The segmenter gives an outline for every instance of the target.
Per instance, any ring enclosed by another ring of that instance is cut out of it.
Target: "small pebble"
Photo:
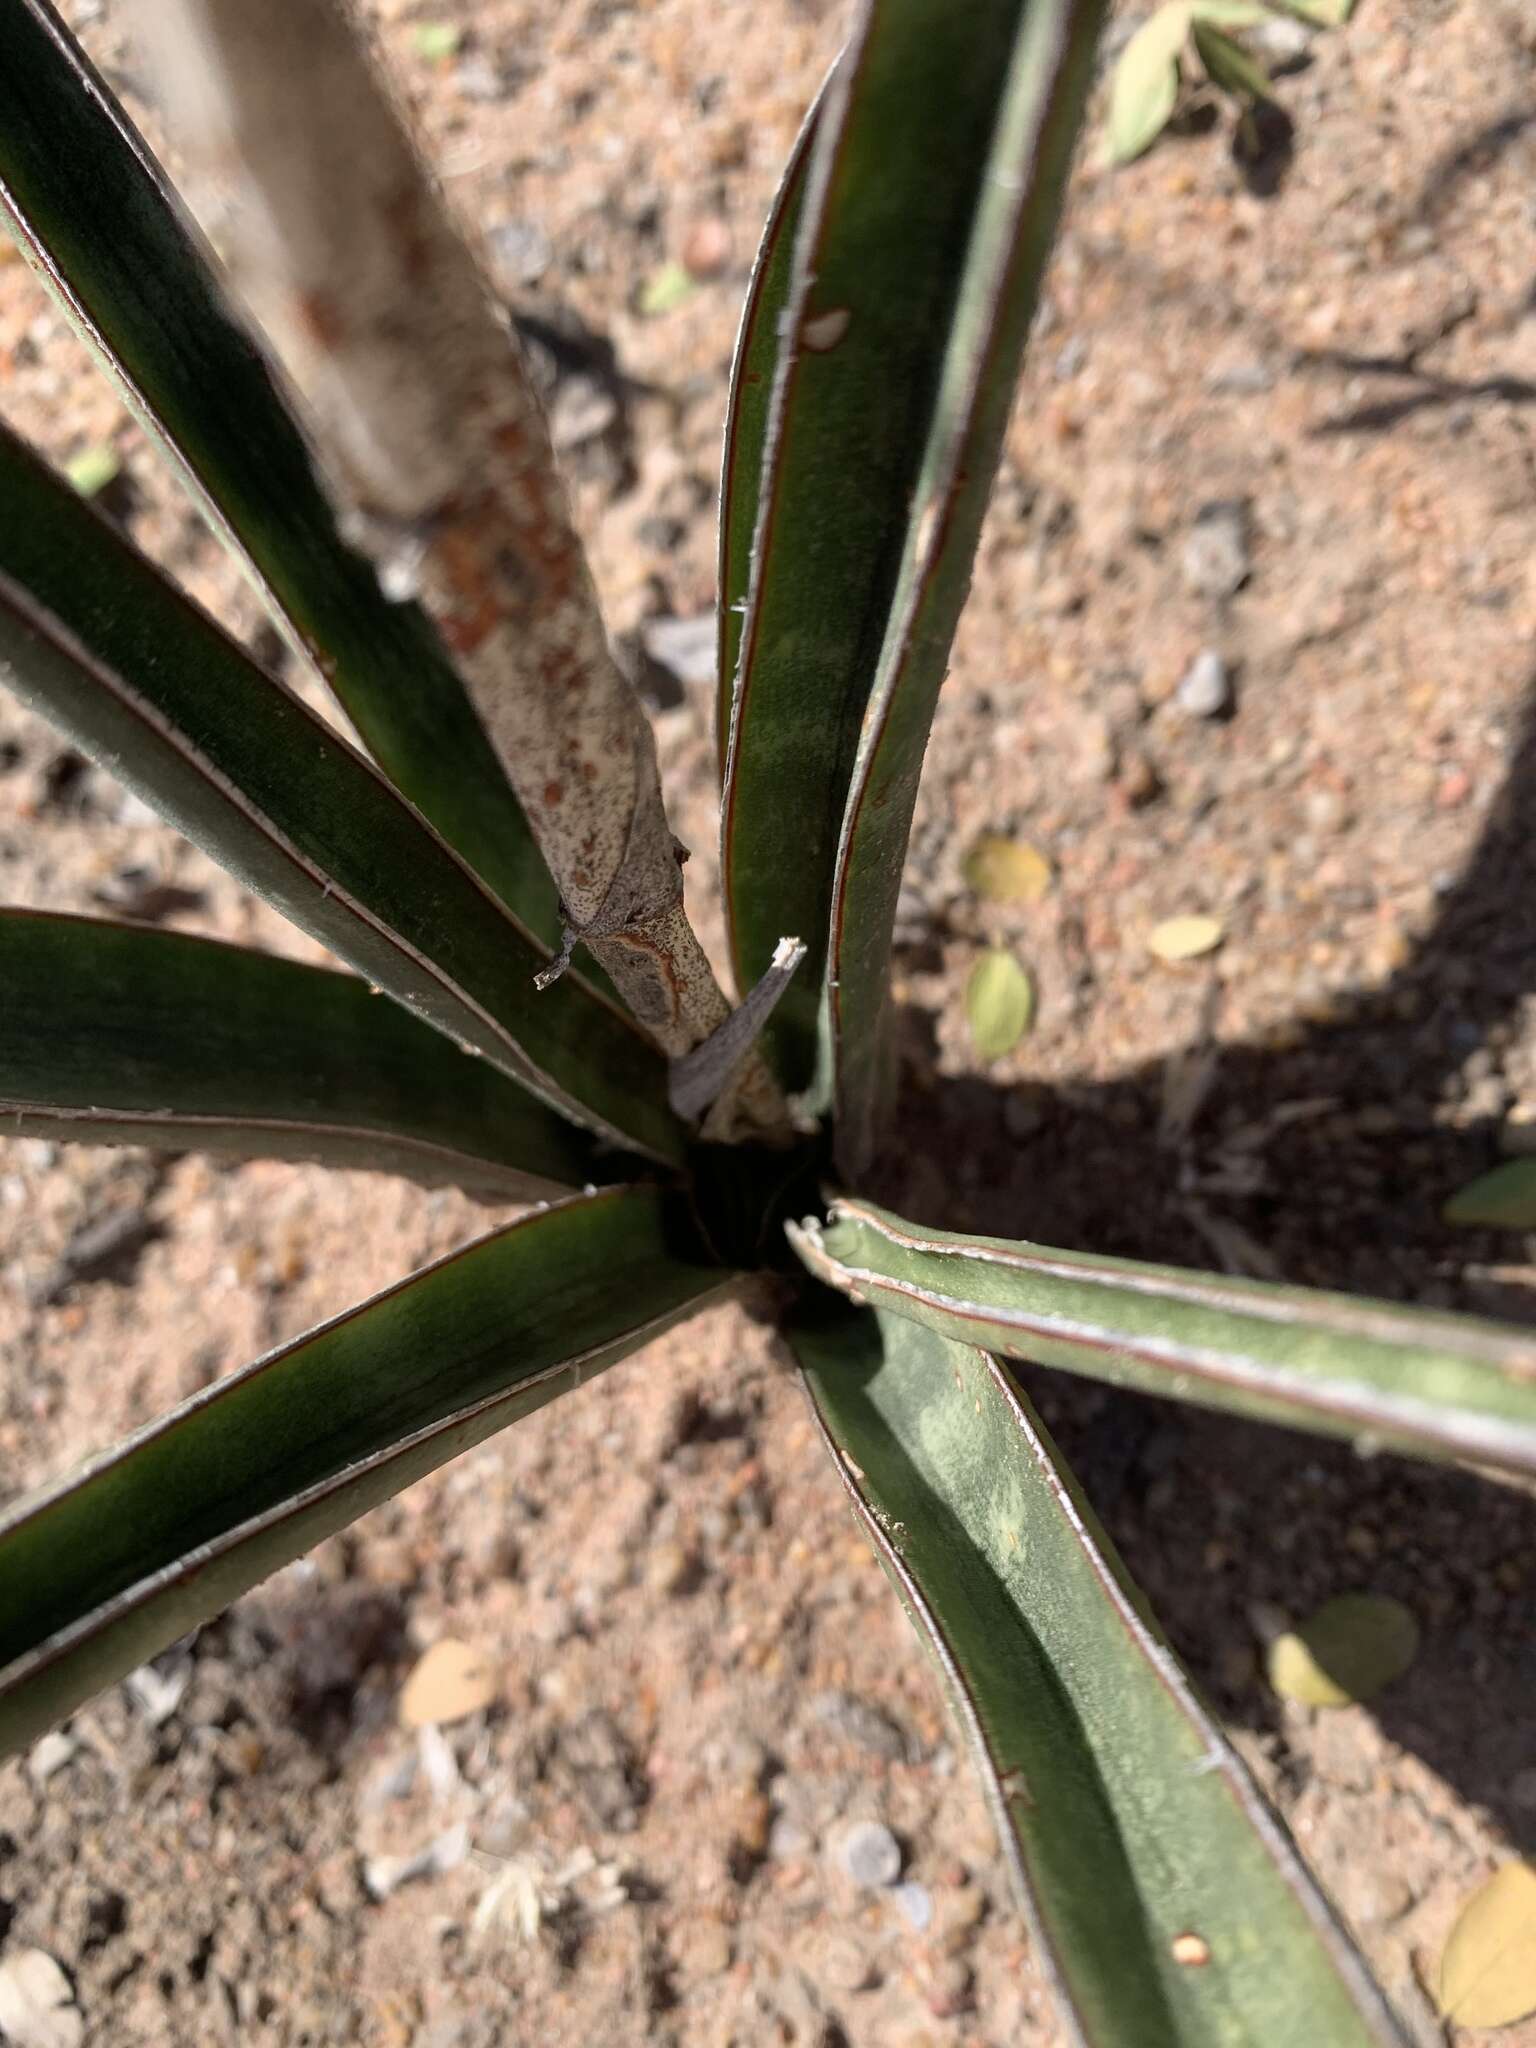
[[[553,260],[554,252],[549,236],[535,221],[515,217],[491,228],[488,237],[491,258],[497,282],[505,289],[534,284],[547,272]]]
[[[708,280],[720,276],[728,266],[732,251],[731,235],[726,224],[718,215],[707,215],[696,221],[688,231],[683,244],[682,261],[689,274],[695,279]]]
[[[805,1856],[812,1848],[812,1839],[806,1828],[787,1814],[779,1814],[772,1820],[767,1841],[767,1854],[774,1861],[793,1861]]]
[[[886,1714],[869,1702],[841,1690],[829,1690],[815,1696],[810,1703],[810,1714],[853,1745],[891,1762],[904,1760],[908,1752],[907,1736]]]
[[[852,1881],[867,1888],[882,1888],[894,1884],[901,1874],[902,1852],[896,1837],[882,1823],[858,1820],[841,1829],[833,1844],[834,1856],[839,1866]]]
[[[923,1973],[923,1991],[928,2010],[936,2018],[945,2019],[953,2018],[970,2009],[973,2002],[974,1975],[969,1965],[959,1958],[942,1958],[932,1962]]]
[[[1251,569],[1248,508],[1242,500],[1227,500],[1210,502],[1199,510],[1186,538],[1181,562],[1185,584],[1192,594],[1210,599],[1230,598],[1248,579]]]
[[[53,1730],[43,1736],[33,1747],[28,1756],[27,1765],[28,1774],[36,1786],[44,1785],[53,1774],[67,1764],[75,1753],[77,1745],[73,1737],[62,1730]]]
[[[871,1988],[877,1980],[877,1973],[871,1959],[851,1937],[838,1933],[831,1933],[825,1937],[818,1951],[818,1974],[823,1982],[837,1990],[854,1994]]]
[[[1351,1888],[1350,1907],[1353,1916],[1361,1925],[1374,1926],[1389,1924],[1401,1918],[1415,1902],[1413,1889],[1401,1872],[1388,1869],[1361,1872],[1359,1882]]]
[[[1270,16],[1255,25],[1250,40],[1254,52],[1271,67],[1302,64],[1309,55],[1314,32],[1303,21],[1288,17]]]
[[[651,1589],[666,1596],[680,1598],[696,1590],[703,1578],[702,1560],[696,1550],[674,1539],[659,1542],[648,1557],[645,1580]]]
[[[1248,396],[1266,393],[1274,387],[1276,377],[1269,366],[1260,361],[1238,359],[1212,369],[1207,378],[1207,389],[1218,395]]]
[[[1134,747],[1124,752],[1115,785],[1117,794],[1130,809],[1138,810],[1153,802],[1162,793],[1163,785],[1153,758],[1142,747]]]
[[[688,1922],[679,1932],[676,1941],[678,1962],[688,1977],[707,1978],[719,1976],[729,1969],[732,1959],[731,1937],[727,1929],[717,1921]]]
[[[14,2048],[75,2048],[84,2035],[85,2021],[66,1973],[51,1955],[38,1948],[12,1948],[0,1963],[0,2036]]]
[[[918,1933],[926,1932],[933,1918],[933,1898],[927,1887],[915,1881],[908,1881],[895,1885],[892,1896],[909,1925]]]
[[[150,1728],[159,1728],[176,1712],[191,1680],[193,1668],[190,1657],[173,1661],[168,1671],[161,1672],[152,1664],[147,1664],[128,1674],[123,1683]]]
[[[474,56],[464,60],[458,65],[454,75],[454,85],[461,96],[478,102],[495,102],[508,97],[511,81],[502,68],[485,57]]]
[[[1212,719],[1222,716],[1231,707],[1232,697],[1228,668],[1220,653],[1206,648],[1198,654],[1177,686],[1176,699],[1181,710],[1191,717]]]
[[[640,628],[639,638],[644,652],[649,659],[672,673],[682,683],[702,687],[714,682],[717,662],[717,623],[713,611],[688,618],[659,618],[648,621]]]

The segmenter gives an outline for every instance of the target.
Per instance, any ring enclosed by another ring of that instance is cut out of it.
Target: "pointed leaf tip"
[[[1273,100],[1273,86],[1267,72],[1234,38],[1208,21],[1196,19],[1193,25],[1195,47],[1209,78],[1218,88],[1237,96],[1266,101]]]

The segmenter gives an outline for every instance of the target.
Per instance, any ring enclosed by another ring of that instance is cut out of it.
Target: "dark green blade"
[[[0,429],[0,680],[150,801],[184,833],[375,984],[576,1119],[629,1147],[664,1157],[679,1157],[682,1131],[666,1106],[664,1061],[626,1017],[568,977],[539,994],[532,980],[549,956],[358,754],[253,663],[24,446]]]
[[[243,562],[293,642],[322,672],[383,770],[543,942],[558,947],[562,929],[555,889],[500,765],[449,659],[420,609],[385,599],[373,568],[345,545],[300,433],[256,346],[227,306],[195,229],[187,221],[149,150],[46,0],[10,0],[0,14],[0,202],[22,246],[147,429],[164,446],[214,526]]]
[[[22,1747],[88,1697],[214,1614],[262,1578],[431,1470],[619,1359],[720,1293],[731,1279],[701,1251],[683,1199],[647,1187],[612,1189],[530,1214],[201,1393],[108,1453],[0,1518],[0,1753]]]
[[[792,1337],[820,1423],[860,1519],[938,1665],[976,1757],[1002,1846],[1074,2039],[1090,2048],[1377,2048],[1403,2041],[1295,1850],[1185,1679],[1032,1409],[994,1359],[894,1315],[840,1312],[824,1303]]]
[[[806,940],[811,956],[768,1027],[767,1040],[785,1082],[804,1090],[815,1073],[833,877],[845,799],[898,577],[976,222],[993,168],[989,156],[1017,43],[1042,12],[1059,12],[1062,0],[867,0],[849,47],[828,83],[812,144],[771,410],[723,796],[722,867],[738,985],[759,980],[781,935]]]
[[[0,909],[0,1132],[97,1143],[119,1143],[315,1160],[335,1166],[371,1168],[523,1200],[615,1177],[615,1163],[579,1130],[481,1060],[473,1060],[393,1003],[373,999],[365,981],[256,951],[177,933],[29,911]]]
[[[1460,1458],[1520,1472],[1536,1472],[1536,1339],[1511,1326],[1329,1293],[1068,1252],[1030,1244],[920,1230],[865,1202],[842,1201],[824,1230],[810,1223],[792,1234],[810,1270],[843,1292],[994,1352],[1255,1419],[1354,1439],[1363,1451],[1391,1448],[1429,1457]]]
[[[827,1025],[841,1162],[850,1176],[861,1171],[876,1148],[886,1090],[885,1047],[891,937],[922,762],[1001,449],[1026,337],[1052,245],[1091,77],[1102,0],[1030,0],[1018,12],[1017,30],[917,485],[911,500],[891,616],[859,742],[837,854],[826,981]]]
[[[775,370],[780,350],[780,327],[794,282],[794,259],[810,157],[825,86],[802,126],[780,181],[754,262],[733,359],[722,459],[718,553],[718,655],[716,729],[719,774],[725,780],[738,661],[744,626]]]

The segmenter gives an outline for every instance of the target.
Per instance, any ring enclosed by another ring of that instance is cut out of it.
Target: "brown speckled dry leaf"
[[[355,539],[373,558],[386,592],[420,599],[451,653],[559,888],[569,939],[586,942],[667,1054],[684,1054],[721,1024],[729,1009],[683,912],[679,851],[665,820],[651,731],[632,688],[616,666],[521,349],[416,153],[346,7],[323,0],[140,0],[137,16],[175,136],[187,151],[234,281],[306,405],[318,454]]]
[[[1460,2027],[1496,2027],[1508,2025],[1536,2011],[1536,1870],[1521,1861],[1503,1865],[1463,1906],[1443,1951],[1437,1996],[1442,2015]]]
[[[427,1649],[410,1674],[400,1696],[399,1713],[403,1725],[412,1728],[453,1723],[487,1706],[495,1699],[499,1687],[496,1670],[484,1652],[456,1639],[444,1638]]]

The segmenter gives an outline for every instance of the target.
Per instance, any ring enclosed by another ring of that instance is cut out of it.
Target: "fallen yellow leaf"
[[[1167,963],[1179,963],[1200,958],[1213,952],[1220,946],[1225,935],[1223,926],[1215,917],[1194,914],[1171,918],[1160,923],[1150,932],[1147,942],[1149,949],[1157,958]]]
[[[968,887],[984,901],[1035,903],[1049,891],[1053,873],[1048,858],[1030,843],[990,833],[978,840],[963,862],[963,874]]]
[[[1278,1695],[1315,1708],[1337,1708],[1369,1699],[1409,1669],[1418,1648],[1419,1631],[1412,1613],[1400,1602],[1388,1596],[1349,1593],[1328,1602],[1296,1630],[1277,1635],[1268,1648],[1268,1673],[1271,1686]]]
[[[1452,1929],[1441,1957],[1438,2002],[1443,2016],[1463,2027],[1498,2027],[1517,2021],[1536,2011],[1536,1871],[1523,1862],[1506,1863],[1466,1901]]]
[[[452,1723],[485,1707],[498,1695],[497,1675],[485,1653],[455,1639],[442,1639],[425,1652],[408,1677],[400,1697],[399,1712],[402,1723],[411,1728]]]
[[[974,1049],[986,1061],[998,1059],[1013,1049],[1028,1030],[1033,1019],[1035,1003],[1034,985],[1025,969],[1007,952],[996,948],[981,956],[968,981],[965,998],[967,1017]]]

